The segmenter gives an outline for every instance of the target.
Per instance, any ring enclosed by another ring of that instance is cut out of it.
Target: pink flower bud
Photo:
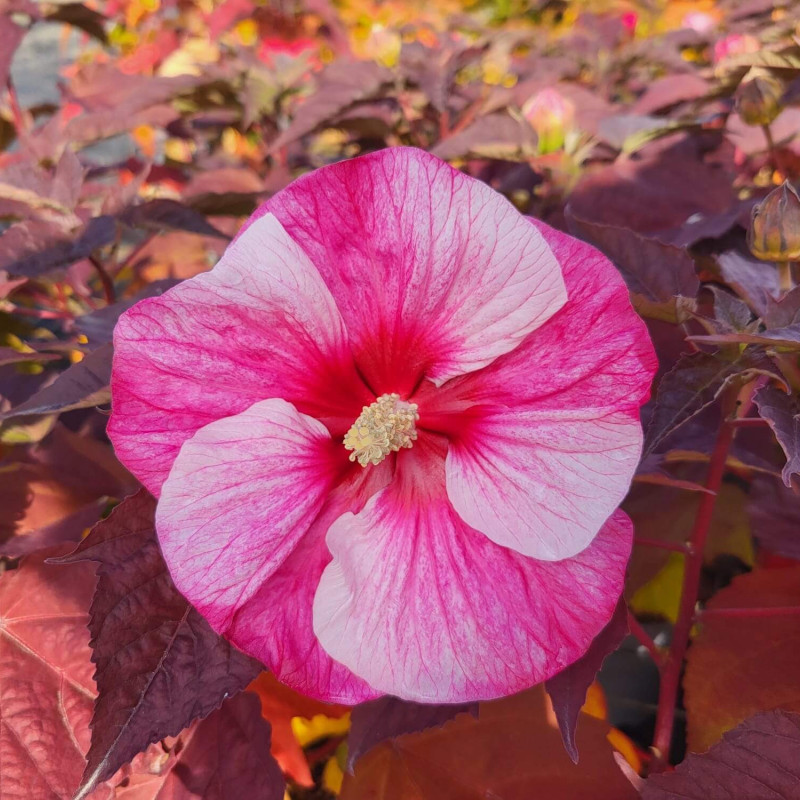
[[[529,98],[522,108],[523,114],[537,133],[539,152],[543,154],[559,150],[563,147],[567,131],[573,127],[575,119],[575,105],[554,89],[546,88]]]

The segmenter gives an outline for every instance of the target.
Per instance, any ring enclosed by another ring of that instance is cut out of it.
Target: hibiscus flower
[[[326,167],[298,179],[259,208],[213,270],[132,307],[116,327],[110,434],[121,461],[159,498],[156,525],[164,557],[177,586],[217,630],[292,687],[323,700],[355,703],[386,693],[422,702],[456,702],[505,696],[548,678],[579,658],[609,619],[619,597],[632,541],[632,523],[617,507],[627,491],[641,451],[640,405],[647,397],[656,362],[648,336],[613,265],[589,246],[519,214],[502,196],[423,151],[397,147]]]

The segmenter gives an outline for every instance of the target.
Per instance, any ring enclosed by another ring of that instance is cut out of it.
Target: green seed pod
[[[762,126],[771,124],[782,110],[781,99],[784,92],[784,87],[782,81],[766,70],[753,68],[748,73],[739,85],[734,96],[736,110],[741,118],[747,125]]]
[[[762,260],[782,262],[794,261],[800,259],[800,197],[794,188],[787,180],[769,193],[762,203],[754,207],[747,236],[748,245],[753,255]]]

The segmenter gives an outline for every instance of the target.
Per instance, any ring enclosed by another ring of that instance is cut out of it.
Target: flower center
[[[417,437],[415,424],[419,417],[417,404],[402,401],[397,393],[381,395],[376,401],[363,408],[361,413],[344,437],[344,445],[347,450],[353,451],[349,457],[350,461],[358,461],[364,468],[368,464],[379,464],[391,452],[396,452],[403,448],[410,448]]]

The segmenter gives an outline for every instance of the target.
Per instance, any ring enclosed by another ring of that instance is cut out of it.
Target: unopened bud
[[[544,154],[560,150],[564,145],[566,134],[574,126],[575,108],[573,103],[564,97],[556,89],[546,88],[531,97],[523,106],[522,112],[537,134],[539,153]]]
[[[715,43],[713,50],[713,60],[716,65],[725,59],[734,57],[740,55],[758,52],[761,47],[759,40],[754,36],[747,34],[729,34]]]
[[[782,262],[794,261],[800,259],[800,198],[796,190],[787,180],[782,185],[774,189],[753,211],[747,238],[748,245],[753,255],[762,260]]]
[[[784,92],[783,82],[765,70],[752,69],[740,84],[735,93],[735,107],[739,115],[746,124],[756,126],[762,126],[771,124],[782,110],[781,99]]]

